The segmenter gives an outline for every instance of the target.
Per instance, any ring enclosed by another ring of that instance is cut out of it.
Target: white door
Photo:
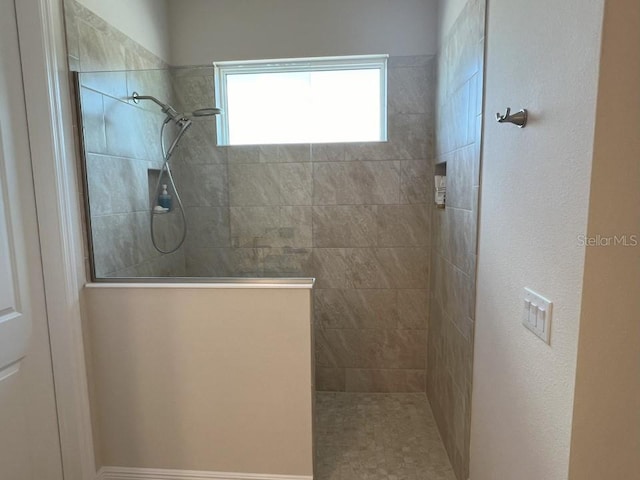
[[[14,0],[0,0],[0,480],[59,480],[63,478],[51,359],[44,296],[44,291],[26,118]]]

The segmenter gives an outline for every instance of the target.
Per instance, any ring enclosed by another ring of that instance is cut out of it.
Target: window
[[[218,144],[226,145],[386,141],[386,74],[387,55],[342,57],[231,62],[215,63],[216,99],[223,112],[218,123]]]

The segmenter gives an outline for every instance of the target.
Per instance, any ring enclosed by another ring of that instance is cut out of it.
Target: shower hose
[[[165,172],[172,190],[179,209],[182,221],[182,231],[180,239],[178,243],[175,247],[166,250],[160,247],[157,240],[154,226],[155,222],[155,218],[158,214],[151,207],[150,218],[150,229],[152,244],[157,251],[163,254],[170,254],[176,252],[184,244],[187,234],[187,222],[184,207],[174,180],[171,170],[170,161],[176,148],[183,136],[191,125],[191,120],[183,120],[179,123],[180,129],[178,133],[168,149],[165,146],[164,134],[167,124],[173,121],[168,116],[163,123],[160,130],[160,141],[163,158],[163,164],[159,174],[153,199],[158,199]]]

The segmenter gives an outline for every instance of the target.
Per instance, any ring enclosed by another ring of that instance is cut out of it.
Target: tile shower
[[[217,147],[213,119],[195,121],[175,155],[172,169],[184,203],[189,233],[184,246],[170,256],[156,253],[149,239],[149,194],[154,172],[162,167],[158,130],[164,116],[155,105],[135,105],[127,99],[134,91],[164,99],[183,112],[215,105],[213,71],[211,66],[171,67],[74,1],[66,1],[70,65],[80,73],[80,100],[86,163],[94,273],[97,278],[167,277],[315,277],[314,308],[317,390],[335,392],[428,393],[436,423],[458,478],[466,478],[470,398],[477,201],[479,180],[479,138],[483,31],[477,36],[482,1],[470,0],[437,56],[391,56],[388,73],[388,142]],[[437,212],[433,206],[433,175],[445,162],[449,180],[447,209]],[[163,243],[176,243],[181,221],[175,213],[164,216],[156,227]],[[456,123],[460,111],[469,113],[462,124]],[[472,43],[472,47],[457,43],[460,38]]]

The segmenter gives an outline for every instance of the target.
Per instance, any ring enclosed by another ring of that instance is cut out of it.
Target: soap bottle
[[[159,206],[164,208],[168,211],[170,211],[172,207],[172,196],[168,193],[166,184],[162,184],[162,192],[158,197],[158,204]]]

